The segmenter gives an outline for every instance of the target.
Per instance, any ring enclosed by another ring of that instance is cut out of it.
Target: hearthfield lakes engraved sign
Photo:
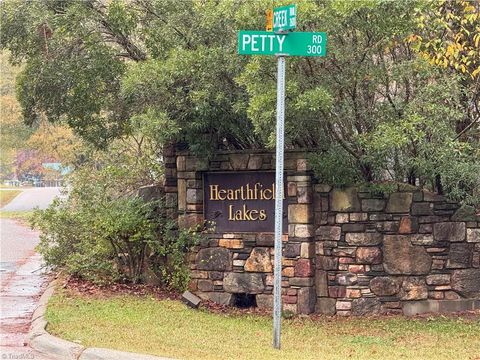
[[[274,232],[275,198],[275,172],[242,172],[214,173],[204,173],[204,211],[205,219],[210,228],[214,227],[215,232]],[[287,217],[286,213],[287,203],[284,199],[284,206],[283,223],[284,233],[288,233]]]

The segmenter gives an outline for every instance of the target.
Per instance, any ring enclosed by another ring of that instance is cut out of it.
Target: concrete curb
[[[45,314],[48,302],[53,293],[58,282],[54,279],[48,286],[40,298],[39,303],[32,317],[32,323],[26,340],[26,344],[39,353],[51,359],[57,360],[172,360],[174,359],[128,352],[124,352],[111,349],[99,348],[87,348],[79,344],[61,339],[50,334],[45,330],[48,323],[45,318]]]

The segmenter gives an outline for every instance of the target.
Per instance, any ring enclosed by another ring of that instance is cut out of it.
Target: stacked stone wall
[[[400,184],[392,193],[376,196],[370,191],[354,188],[339,190],[318,183],[309,169],[306,152],[290,151],[285,154],[285,172],[288,226],[283,237],[282,278],[282,302],[285,311],[308,314],[314,312],[332,315],[363,315],[383,313],[398,313],[413,314],[430,311],[440,312],[480,308],[480,218],[438,195]],[[271,309],[273,302],[273,233],[256,232],[252,223],[252,232],[215,231],[207,234],[202,241],[190,254],[191,277],[190,290],[205,299],[232,306],[237,294],[250,294],[255,296],[257,306]],[[208,161],[170,148],[166,153],[165,193],[167,210],[172,217],[177,218],[180,228],[204,224],[203,173],[211,172],[275,171],[275,158],[271,152],[221,152]]]

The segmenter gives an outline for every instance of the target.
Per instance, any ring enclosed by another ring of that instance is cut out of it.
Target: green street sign
[[[271,32],[261,31],[240,31],[238,34],[238,54],[243,55],[274,55],[297,56],[320,56],[322,57],[326,55],[326,50],[327,36],[325,32],[294,32],[286,34],[275,34]]]
[[[294,30],[296,27],[296,5],[289,5],[287,6],[279,7],[274,9],[273,14],[273,32],[282,32],[290,30]]]

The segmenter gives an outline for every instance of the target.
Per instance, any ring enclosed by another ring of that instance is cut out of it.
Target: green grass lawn
[[[12,200],[19,194],[23,191],[21,190],[4,190],[0,189],[0,207],[2,207],[6,205]]]
[[[33,214],[35,212],[31,211],[0,211],[0,218],[13,219],[21,220],[23,222],[27,223]]]
[[[271,346],[272,322],[269,317],[254,315],[224,315],[190,309],[178,301],[156,299],[149,297],[135,297],[127,295],[107,298],[93,298],[67,294],[65,290],[59,290],[51,299],[47,311],[48,331],[55,335],[91,347],[105,347],[128,351],[139,352],[181,359],[367,359],[431,359],[480,360],[480,317],[466,319],[438,317],[426,319],[412,319],[397,317],[371,319],[349,318],[323,318],[315,320],[304,318],[284,320],[282,324],[282,351],[273,350]]]

